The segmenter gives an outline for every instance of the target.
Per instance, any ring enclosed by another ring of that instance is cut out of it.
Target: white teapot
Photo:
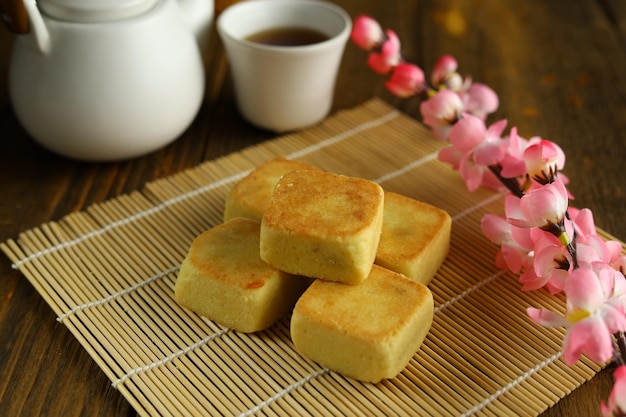
[[[32,137],[44,147],[67,157],[95,161],[107,161],[131,158],[159,149],[176,139],[195,118],[204,97],[205,74],[200,47],[208,37],[213,18],[213,0],[15,0],[11,6],[3,11],[3,19],[9,28],[23,34],[16,36],[9,68],[9,94],[17,118]]]

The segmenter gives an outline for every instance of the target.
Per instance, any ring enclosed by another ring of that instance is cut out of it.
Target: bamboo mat
[[[336,415],[481,416],[536,416],[594,375],[602,367],[584,358],[571,368],[561,360],[562,329],[543,329],[530,321],[524,310],[529,306],[561,308],[563,301],[542,292],[522,293],[516,276],[494,268],[496,249],[480,232],[480,219],[486,212],[502,213],[503,195],[485,190],[469,193],[456,172],[437,160],[436,153],[443,146],[421,124],[376,99],[355,108],[337,113],[319,126],[255,146],[146,185],[143,190],[124,195],[30,230],[1,245],[1,249],[27,278],[129,402],[141,416],[251,416]],[[327,370],[298,355],[291,344],[287,317],[264,332],[247,335],[224,328],[178,306],[172,296],[178,268],[193,238],[221,221],[225,197],[234,183],[258,165],[278,155],[302,160],[329,171],[375,180],[385,188],[448,210],[453,219],[450,254],[430,285],[435,299],[434,324],[422,347],[399,377],[376,384],[361,383]]]

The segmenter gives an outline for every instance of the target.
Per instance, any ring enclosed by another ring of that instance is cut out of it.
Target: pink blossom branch
[[[567,334],[563,342],[563,358],[567,364],[574,364],[583,353],[593,361],[604,362],[612,359],[619,365],[615,373],[615,384],[607,404],[602,404],[603,417],[626,417],[626,261],[621,242],[605,241],[598,236],[590,210],[569,207],[570,196],[566,188],[567,178],[560,173],[565,163],[565,154],[556,143],[536,137],[527,140],[518,135],[515,127],[511,128],[509,136],[503,135],[507,122],[500,120],[487,127],[484,120],[498,108],[498,97],[490,88],[458,74],[456,59],[444,54],[435,64],[429,85],[421,68],[405,60],[401,53],[400,40],[392,30],[383,31],[378,22],[367,16],[361,16],[354,21],[352,40],[369,54],[367,63],[374,72],[388,76],[385,86],[398,97],[421,97],[420,110],[424,124],[430,127],[435,138],[448,141],[452,145],[439,151],[439,159],[451,165],[464,180],[469,191],[484,187],[506,189],[511,193],[505,197],[505,219],[495,215],[485,215],[480,223],[484,233],[492,242],[501,245],[496,264],[521,275],[522,291],[535,290],[545,287],[552,293],[564,292],[567,299],[564,315],[547,309],[528,308],[527,313],[538,324],[551,327],[566,327]]]

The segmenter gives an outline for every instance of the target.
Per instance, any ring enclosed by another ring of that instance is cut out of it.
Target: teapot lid
[[[90,23],[111,21],[128,18],[141,14],[149,10],[156,4],[158,0],[91,0],[87,1],[83,0],[39,0],[38,4],[41,8],[43,13],[53,18],[69,21]]]

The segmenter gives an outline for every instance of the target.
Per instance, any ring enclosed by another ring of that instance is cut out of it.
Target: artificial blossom
[[[539,137],[523,138],[513,126],[506,135],[507,120],[499,120],[487,126],[485,120],[499,107],[498,95],[489,87],[459,74],[457,61],[451,55],[444,55],[435,62],[429,82],[420,66],[403,59],[400,38],[392,29],[383,30],[377,20],[365,15],[355,18],[351,38],[353,42],[368,53],[367,65],[376,73],[387,76],[385,85],[392,94],[402,98],[421,97],[420,110],[423,123],[429,127],[435,137],[451,145],[439,151],[438,158],[458,171],[469,191],[484,187],[508,191],[504,204],[504,216],[488,214],[482,218],[481,227],[485,236],[500,247],[495,262],[498,267],[508,269],[519,276],[522,291],[545,289],[552,294],[565,294],[565,310],[561,312],[528,307],[527,315],[539,325],[566,328],[563,344],[563,358],[568,365],[574,364],[582,354],[599,363],[615,360],[614,384],[608,402],[599,405],[603,417],[626,417],[626,259],[620,241],[604,241],[597,233],[591,210],[570,207],[571,195],[567,189],[568,179],[561,173],[566,161],[565,153],[556,143]]]

